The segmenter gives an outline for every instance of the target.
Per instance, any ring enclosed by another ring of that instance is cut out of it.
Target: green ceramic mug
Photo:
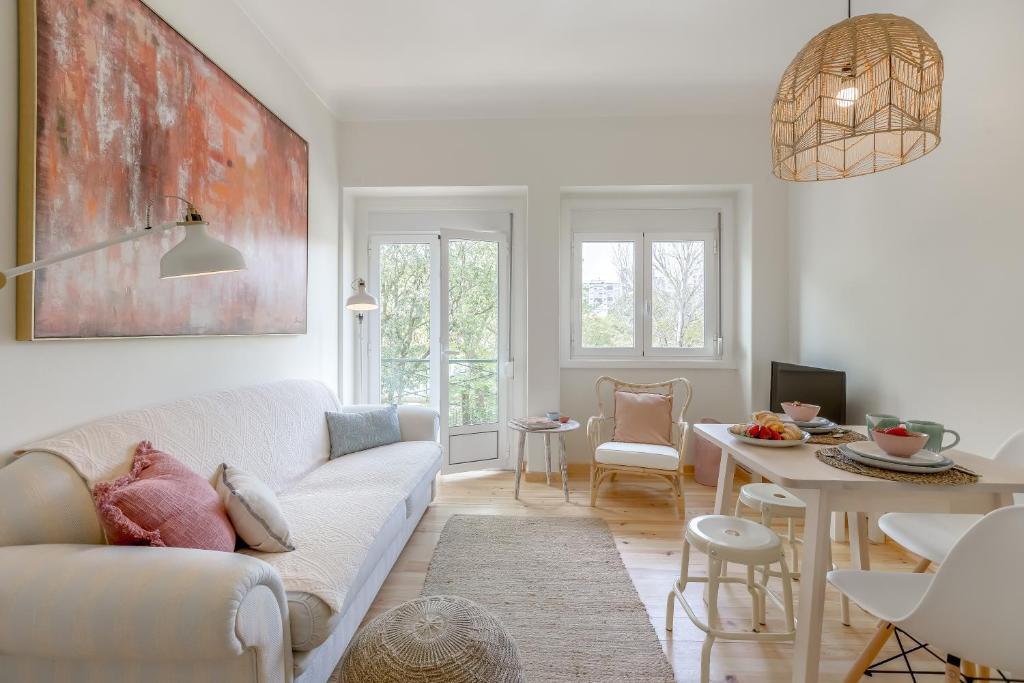
[[[924,420],[907,420],[906,425],[908,430],[927,434],[929,438],[924,449],[937,453],[955,446],[960,442],[960,436],[956,431],[944,428],[944,425],[936,422]],[[946,433],[952,434],[955,438],[951,444],[943,445],[944,437]]]
[[[873,441],[873,433],[875,429],[884,429],[900,425],[900,418],[894,415],[878,413],[868,413],[865,417],[868,436],[869,439]]]

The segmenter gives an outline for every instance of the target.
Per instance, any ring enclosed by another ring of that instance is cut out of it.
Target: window
[[[569,212],[572,232],[572,317],[570,335],[570,358],[717,359],[721,357],[720,302],[720,212],[702,209],[582,209]]]

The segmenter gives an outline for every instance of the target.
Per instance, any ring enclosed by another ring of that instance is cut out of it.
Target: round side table
[[[552,437],[557,436],[558,440],[560,453],[559,462],[563,492],[565,501],[569,503],[568,476],[566,454],[564,439],[566,433],[577,430],[581,424],[573,419],[555,428],[543,430],[528,430],[510,422],[508,428],[519,433],[518,448],[516,463],[514,493],[514,499],[519,499],[520,482],[525,463],[525,446],[527,434],[539,434],[545,437],[545,459],[547,484],[550,485],[552,456]]]

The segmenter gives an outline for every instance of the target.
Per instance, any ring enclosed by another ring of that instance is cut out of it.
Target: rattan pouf
[[[340,683],[519,683],[525,680],[517,646],[501,623],[481,606],[469,600],[453,596],[432,596],[409,601],[374,619],[363,627],[350,644],[340,668]]]

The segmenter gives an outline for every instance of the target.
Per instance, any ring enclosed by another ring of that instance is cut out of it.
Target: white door
[[[446,450],[445,473],[505,466],[506,440],[507,382],[504,371],[508,357],[509,252],[507,231],[493,230],[494,217],[473,229],[472,214],[459,214],[459,220],[444,221],[460,227],[435,229],[445,214],[401,214],[393,220],[380,220],[377,225],[404,228],[406,232],[375,231],[370,238],[370,291],[378,297],[381,308],[370,317],[369,344],[369,400],[386,403],[416,403],[437,408],[441,415],[441,438]],[[500,214],[507,227],[509,214]]]

